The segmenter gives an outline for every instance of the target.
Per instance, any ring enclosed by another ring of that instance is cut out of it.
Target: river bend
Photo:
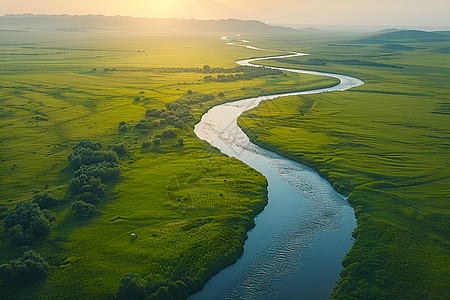
[[[268,205],[255,219],[256,226],[248,232],[248,239],[244,246],[244,252],[237,262],[212,277],[201,291],[193,295],[188,299],[327,299],[338,279],[341,268],[341,261],[352,245],[351,233],[356,226],[353,210],[344,197],[334,190],[331,184],[310,168],[253,144],[237,124],[238,117],[244,112],[255,107],[262,101],[287,96],[342,91],[364,84],[361,80],[348,76],[336,74],[303,70],[274,67],[268,67],[283,71],[333,77],[339,79],[340,83],[332,87],[312,90],[257,97],[221,104],[210,109],[195,127],[196,135],[229,156],[237,158],[263,174],[268,179]],[[276,51],[284,54],[277,56],[239,60],[237,64],[243,66],[255,66],[256,61],[309,55],[305,53],[257,48],[249,45],[247,40],[240,43],[227,43],[233,46],[238,46],[260,51]]]

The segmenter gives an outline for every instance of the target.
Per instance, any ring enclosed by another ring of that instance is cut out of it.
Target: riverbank
[[[257,226],[250,233],[245,245],[244,254],[236,264],[214,276],[200,292],[192,296],[191,299],[247,297],[252,298],[291,297],[292,293],[298,297],[312,299],[327,298],[339,277],[340,262],[351,245],[350,235],[355,226],[352,226],[353,214],[351,209],[344,211],[345,200],[322,178],[313,170],[263,149],[251,143],[246,135],[237,125],[237,119],[243,113],[257,106],[262,102],[290,95],[311,94],[344,90],[363,84],[360,80],[343,75],[283,68],[282,71],[332,77],[339,79],[339,83],[331,87],[308,90],[299,89],[295,92],[245,99],[219,105],[212,108],[205,114],[195,128],[196,135],[222,151],[229,156],[237,158],[260,172],[269,180],[269,204],[264,211],[256,220]],[[290,54],[273,57],[255,58],[236,62],[244,66],[252,66],[252,62],[274,58],[303,56],[303,53],[287,52]],[[243,46],[254,50],[268,50],[245,45]],[[328,269],[326,273],[316,271]],[[325,234],[327,239],[323,240]]]
[[[237,122],[254,143],[312,167],[333,184],[334,188],[347,195],[349,201],[355,208],[358,224],[354,234],[356,240],[352,248],[343,261],[344,268],[341,277],[330,298],[334,299],[357,298],[406,298],[410,299],[431,298],[443,299],[448,297],[448,273],[444,266],[449,264],[449,250],[448,228],[449,220],[448,201],[449,171],[447,162],[450,158],[446,141],[449,137],[447,117],[441,105],[449,100],[443,87],[448,79],[448,68],[440,66],[438,56],[434,60],[424,59],[424,50],[415,53],[401,54],[389,59],[390,63],[401,65],[401,69],[387,71],[371,67],[344,67],[343,72],[351,72],[365,81],[365,85],[344,93],[330,93],[318,95],[293,96],[264,102],[258,107],[243,114]],[[353,59],[371,55],[377,58],[376,45],[352,52]],[[333,54],[324,45],[315,52],[326,58]],[[343,66],[330,65],[325,67],[313,66],[319,70],[340,70]],[[289,64],[266,60],[267,65],[289,68]],[[341,52],[335,55],[342,59],[346,54]]]

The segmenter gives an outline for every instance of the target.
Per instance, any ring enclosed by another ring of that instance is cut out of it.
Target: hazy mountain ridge
[[[364,38],[351,41],[348,43],[357,44],[382,44],[395,41],[399,42],[408,41],[418,41],[422,42],[445,41],[450,39],[450,37],[445,31],[437,32],[417,30],[394,30],[396,31],[391,31],[377,34]]]
[[[142,30],[174,31],[181,32],[189,31],[206,32],[269,33],[294,33],[298,31],[292,28],[280,26],[274,26],[255,20],[242,20],[234,19],[210,20],[180,19],[166,18],[168,19],[150,18],[140,18],[121,16],[87,15],[43,15],[23,14],[21,15],[6,15],[0,17],[0,26],[3,29],[26,29],[65,30],[69,31],[78,30],[107,29]]]

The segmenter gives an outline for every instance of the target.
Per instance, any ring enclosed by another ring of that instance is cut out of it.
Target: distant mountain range
[[[15,29],[26,30],[39,29],[48,30],[69,31],[104,30],[108,29],[149,31],[168,32],[185,32],[238,33],[271,33],[282,34],[297,33],[296,29],[280,26],[272,26],[262,22],[254,20],[239,20],[235,19],[219,20],[198,20],[176,19],[142,18],[115,16],[93,15],[72,16],[70,15],[44,15],[22,14],[20,15],[6,15],[0,17],[0,29],[7,30]]]
[[[387,29],[389,30],[384,30],[374,35],[370,36],[366,38],[354,40],[348,43],[357,44],[382,44],[389,43],[394,41],[401,42],[431,42],[446,41],[450,41],[450,31],[441,31],[433,32],[417,30],[405,30]]]

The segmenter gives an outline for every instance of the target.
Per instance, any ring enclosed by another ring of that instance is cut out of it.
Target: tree
[[[142,148],[146,148],[150,147],[151,143],[150,141],[146,140],[144,140],[141,146]]]
[[[161,144],[161,140],[159,138],[155,138],[153,141],[153,145],[156,146],[162,145]]]
[[[50,208],[60,203],[60,199],[57,198],[52,195],[46,193],[42,193],[44,194],[35,195],[32,202],[38,204],[38,205],[41,209],[45,209]]]
[[[113,145],[113,151],[117,153],[119,155],[125,155],[127,152],[124,144],[117,144]]]
[[[145,284],[140,282],[139,276],[132,274],[128,273],[123,276],[120,281],[120,284],[117,291],[117,295],[119,299],[127,299],[131,300],[144,299],[146,295]]]
[[[187,94],[192,95],[193,94],[192,90],[188,90],[187,93]]]
[[[48,218],[53,219],[53,215],[49,211],[44,213],[36,203],[20,203],[17,207],[9,212],[5,219],[4,226],[8,231],[14,244],[21,245],[30,244],[34,242],[37,238],[45,236],[50,232],[50,222]]]
[[[219,92],[218,95],[220,97],[224,97],[225,96],[224,92]]]
[[[210,71],[210,69],[211,69],[209,65],[204,65],[203,68],[204,71]]]
[[[86,203],[96,205],[100,202],[100,198],[95,194],[91,192],[85,192],[75,197],[77,201],[82,201]]]
[[[174,138],[176,135],[176,133],[174,132],[172,128],[169,128],[165,129],[162,133],[162,137],[165,138]]]
[[[46,277],[49,270],[49,265],[45,261],[38,253],[33,250],[25,252],[21,258],[13,260],[6,264],[0,265],[0,279],[2,279],[10,284],[16,285],[21,284],[26,284],[27,281],[40,279]]]
[[[183,128],[184,124],[183,121],[179,120],[175,122],[174,127],[179,128],[181,128],[179,129]]]
[[[72,211],[73,211],[75,215],[85,218],[88,218],[93,216],[97,214],[98,211],[94,205],[87,203],[86,203],[83,201],[75,201],[72,205]]]
[[[123,125],[125,126],[121,126],[119,129],[119,132],[121,133],[125,133],[129,130],[128,129],[127,125]]]
[[[180,146],[184,146],[184,142],[183,138],[179,138],[178,141],[178,145]]]

